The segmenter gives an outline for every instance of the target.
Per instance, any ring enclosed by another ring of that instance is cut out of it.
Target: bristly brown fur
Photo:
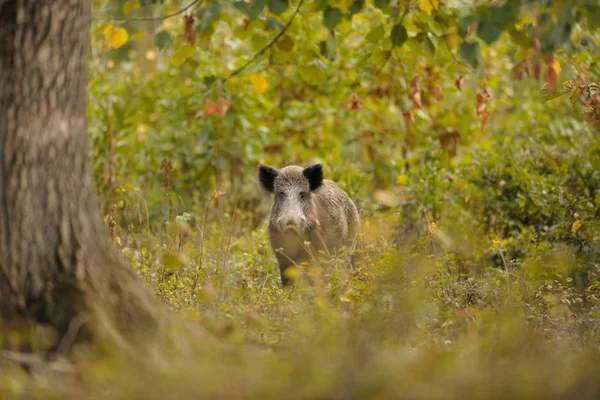
[[[359,214],[353,202],[343,190],[334,182],[323,178],[322,166],[318,164],[305,168],[294,166],[288,166],[279,170],[263,165],[259,166],[259,180],[265,192],[274,193],[274,198],[269,225],[269,231],[272,248],[276,253],[284,286],[291,282],[285,275],[285,270],[291,266],[310,259],[311,255],[323,251],[328,254],[334,254],[341,246],[353,244],[359,227]],[[311,243],[310,249],[303,245],[305,240]]]

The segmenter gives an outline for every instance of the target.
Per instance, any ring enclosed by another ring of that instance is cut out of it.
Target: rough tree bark
[[[86,93],[87,89],[87,56],[89,44],[90,2],[82,0],[0,0],[0,318],[5,321],[47,324],[55,328],[59,339],[79,331],[88,333],[133,331],[156,326],[154,298],[135,276],[120,260],[117,252],[109,242],[106,229],[101,219],[88,160]]]

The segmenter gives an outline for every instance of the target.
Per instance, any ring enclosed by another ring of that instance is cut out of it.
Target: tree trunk
[[[149,292],[120,260],[117,252],[110,243],[98,208],[94,185],[88,164],[87,115],[86,105],[87,89],[86,67],[89,42],[90,2],[85,0],[0,0],[0,318],[5,321],[48,324],[56,329],[59,341],[66,335],[73,339],[77,332],[98,333],[98,328],[112,332],[154,326],[156,322],[154,315],[155,303]]]

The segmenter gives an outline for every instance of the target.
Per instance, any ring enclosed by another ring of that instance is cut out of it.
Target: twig
[[[220,190],[220,186],[218,186],[215,191],[212,195],[206,206],[203,222],[201,233],[201,244],[197,270],[196,274],[190,295],[190,300],[193,301],[199,278],[200,272],[199,267],[203,265],[204,249],[204,244],[206,239],[205,234],[207,219],[210,206],[212,202],[215,197],[215,193],[216,193]]]
[[[427,211],[425,206],[419,201],[418,202],[418,203],[421,207],[423,211],[423,213],[426,219],[428,227],[429,235],[431,237],[431,241],[434,254],[434,258],[435,256],[437,259],[437,255],[436,248],[432,232],[429,229],[429,227],[431,223],[430,219],[428,217]]]
[[[242,66],[234,71],[220,82],[225,82],[242,72],[248,66],[253,63],[259,58],[279,40],[284,34],[292,23],[299,11],[304,1],[305,0],[300,0],[299,3],[291,17],[286,24],[278,34],[264,47]]]
[[[104,20],[125,21],[151,21],[158,22],[163,21],[169,18],[182,14],[200,2],[200,0],[194,0],[185,7],[171,14],[165,16],[153,17],[94,17],[93,20]]]
[[[456,56],[452,50],[450,44],[448,40],[448,31],[446,31],[441,37],[432,33],[435,37],[439,39],[441,38],[444,42],[448,51],[452,57],[454,62],[459,64],[463,66],[470,73],[478,79],[484,82],[484,84],[487,84],[487,80],[483,77],[482,77],[476,72],[466,63],[456,57]],[[440,24],[445,27],[443,28],[449,29],[447,25],[440,20]]]
[[[381,66],[379,66],[374,74],[375,77],[381,72],[388,62],[391,57],[392,51],[391,49],[387,55]],[[415,3],[413,2],[406,7],[398,23],[401,24],[407,15],[411,8]],[[351,88],[355,86],[358,82],[362,76],[362,74],[366,71],[367,67],[364,67],[359,73],[357,77],[349,86]],[[360,63],[366,61],[370,57],[366,56]]]
[[[385,66],[391,57],[393,49],[388,52],[388,53],[383,63],[382,64],[375,73],[374,75],[377,76]],[[412,4],[406,7],[402,15],[398,24],[402,24],[402,23],[404,19],[407,15],[411,8]]]

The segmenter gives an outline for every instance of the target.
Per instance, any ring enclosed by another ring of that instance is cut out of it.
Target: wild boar
[[[286,274],[286,270],[291,266],[307,260],[321,251],[331,255],[344,245],[350,247],[354,245],[359,227],[359,216],[356,206],[346,193],[334,182],[323,178],[322,164],[316,164],[305,168],[294,166],[288,166],[279,170],[266,165],[259,165],[258,178],[264,191],[273,195],[273,202],[269,224],[269,233],[271,244],[278,261],[283,286],[289,285],[292,281]],[[311,243],[309,247],[304,244],[305,240]]]

